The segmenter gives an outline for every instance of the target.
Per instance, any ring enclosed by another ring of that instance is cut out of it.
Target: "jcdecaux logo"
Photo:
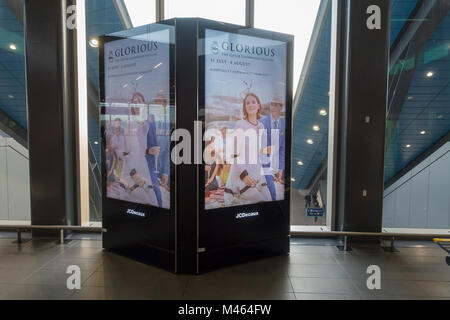
[[[129,215],[132,215],[141,217],[145,217],[145,213],[136,211],[132,209],[129,209],[125,212]]]
[[[252,212],[244,213],[246,212],[241,212],[236,215],[236,219],[241,219],[253,217],[259,216],[259,212]]]

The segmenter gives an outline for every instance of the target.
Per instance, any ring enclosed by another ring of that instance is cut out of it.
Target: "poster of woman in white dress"
[[[171,117],[173,109],[170,105],[169,86],[169,30],[145,34],[136,39],[122,39],[105,43],[105,103],[102,109],[102,123],[105,129],[106,181],[107,197],[125,201],[170,209],[170,135],[173,124]]]
[[[284,184],[286,113],[286,43],[277,41],[207,29],[205,33],[205,102],[206,132],[217,132],[210,135],[206,134],[205,163],[205,209],[211,209],[274,201],[284,200],[285,189]]]

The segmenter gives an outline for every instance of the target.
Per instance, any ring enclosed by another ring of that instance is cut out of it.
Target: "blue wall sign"
[[[324,209],[322,208],[307,208],[306,213],[308,217],[323,217],[324,215]]]

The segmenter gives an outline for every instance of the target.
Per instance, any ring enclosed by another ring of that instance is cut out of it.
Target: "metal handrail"
[[[291,236],[321,236],[326,237],[349,236],[372,237],[384,237],[389,238],[387,237],[420,238],[435,238],[437,237],[450,238],[450,233],[449,235],[435,234],[411,233],[404,233],[382,232],[359,232],[337,231],[291,231]]]
[[[414,238],[431,239],[439,237],[439,238],[450,239],[450,235],[434,234],[404,233],[382,232],[361,232],[339,231],[292,231],[291,236],[295,237],[302,236],[338,237],[343,236],[344,238],[344,251],[348,248],[347,243],[348,237],[367,237],[390,238],[391,242],[391,249],[394,249],[394,243],[396,238]],[[90,232],[103,233],[107,232],[107,229],[100,227],[96,227],[51,225],[0,225],[0,230],[13,230],[17,231],[17,242],[21,243],[21,231],[42,230],[60,230],[60,239],[61,243],[64,243],[64,231],[71,231]]]
[[[63,244],[65,240],[64,231],[74,231],[85,232],[102,233],[107,232],[107,229],[100,227],[71,226],[53,225],[0,225],[0,230],[15,230],[17,233],[17,243],[22,243],[22,239],[21,234],[23,231],[42,230],[60,230],[60,243]]]
[[[438,237],[443,238],[450,239],[450,235],[434,234],[405,233],[379,232],[359,232],[337,231],[322,231],[324,232],[316,231],[292,231],[290,235],[294,237],[299,236],[309,236],[332,237],[344,237],[343,250],[346,251],[348,250],[348,237],[365,237],[390,238],[390,251],[394,253],[395,249],[394,246],[396,238],[411,238],[432,239]]]
[[[106,232],[106,229],[101,227],[94,227],[76,226],[72,226],[42,225],[0,225],[0,230],[17,230],[19,229],[24,231],[27,230],[65,230],[76,231],[91,232],[95,232],[99,233]]]

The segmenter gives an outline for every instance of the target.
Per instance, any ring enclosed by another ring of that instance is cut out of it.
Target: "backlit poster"
[[[104,127],[106,175],[106,185],[107,197],[115,199],[170,209],[170,133],[172,126],[169,87],[170,70],[169,61],[170,57],[169,30],[164,30],[134,37],[106,42],[104,48],[105,80],[105,102],[102,108],[102,123]]]
[[[286,62],[287,48],[286,43],[278,41],[206,29],[205,34],[205,153],[205,209],[212,209],[283,200],[285,195],[284,179],[285,159],[286,109]]]

